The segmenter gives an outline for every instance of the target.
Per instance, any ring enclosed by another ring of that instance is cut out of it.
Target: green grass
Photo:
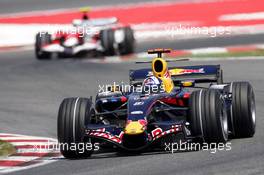
[[[222,53],[206,54],[197,54],[190,56],[195,58],[212,57],[243,57],[260,56],[264,56],[264,50],[262,49],[258,49],[260,50],[250,51],[246,51],[236,52],[226,53]],[[186,57],[191,57],[189,56],[183,56]]]
[[[6,142],[0,140],[0,157],[8,156],[9,155],[15,152],[15,148],[10,143]]]

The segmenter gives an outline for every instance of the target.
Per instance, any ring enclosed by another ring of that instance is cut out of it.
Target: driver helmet
[[[82,17],[82,20],[86,21],[90,19],[88,14],[86,13],[84,13]]]
[[[143,81],[142,88],[142,92],[146,94],[153,94],[158,93],[162,90],[161,86],[162,88],[162,81],[158,78],[154,76],[152,76],[147,78]]]

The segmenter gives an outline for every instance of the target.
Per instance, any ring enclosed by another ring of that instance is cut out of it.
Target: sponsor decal
[[[123,135],[124,137],[124,132],[122,130],[118,136],[122,141]]]
[[[171,75],[181,75],[185,74],[200,73],[205,73],[204,68],[200,68],[202,69],[174,69],[170,70]]]
[[[114,136],[108,133],[95,131],[93,131],[88,134],[88,135],[92,136],[101,137],[112,141],[120,144],[122,142],[120,138],[119,136],[119,138],[116,136]],[[120,133],[122,137],[123,134]]]
[[[109,100],[106,99],[102,100],[102,103],[107,103],[108,101]]]
[[[178,125],[173,125],[171,129],[164,131],[160,128],[158,128],[154,129],[151,133],[152,134],[153,140],[159,139],[161,137],[172,133],[176,133],[176,132],[180,131],[180,126]]]
[[[135,106],[140,106],[144,104],[144,102],[136,102],[132,105]]]
[[[101,132],[105,132],[105,128],[99,128],[101,129],[97,129],[94,131]]]
[[[163,132],[161,128],[158,128],[154,129],[151,133],[153,138],[157,137],[159,135]]]
[[[111,98],[111,102],[116,102],[119,101],[115,98]]]
[[[142,114],[143,114],[143,111],[132,111],[131,114],[137,115]]]
[[[165,78],[169,78],[170,76],[170,71],[169,73],[168,69],[164,75]]]
[[[145,117],[144,116],[144,120],[141,119],[137,121],[141,124],[141,125],[146,126],[148,123]]]

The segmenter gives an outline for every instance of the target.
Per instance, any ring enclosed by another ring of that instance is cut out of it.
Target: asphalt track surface
[[[152,2],[155,0],[132,0],[134,1],[128,0],[88,0],[90,1],[82,0],[55,0],[57,1],[51,0],[1,0],[0,3],[0,14],[22,12],[34,11],[45,10],[61,9],[66,8],[73,8],[85,6],[98,6],[113,5],[120,4],[133,3],[148,2]],[[175,0],[178,1],[191,1],[189,0]],[[161,1],[167,1],[165,0],[158,0]]]
[[[202,48],[209,47],[222,47],[238,45],[263,44],[264,42],[264,34],[253,34],[251,35],[246,34],[242,35],[233,36],[217,37],[201,38],[197,39],[189,39],[177,40],[177,37],[173,40],[162,41],[156,42],[158,41],[152,42],[147,42],[139,43],[137,46],[137,52],[145,52],[147,49],[152,48],[170,48],[179,50],[190,49]]]
[[[91,0],[87,1],[83,0],[73,0],[75,1],[67,0],[55,0],[57,1],[51,0],[43,0],[45,1],[39,0],[22,0],[24,1],[18,0],[1,0],[0,4],[1,8],[0,6],[1,13],[6,13],[23,12],[27,12],[32,10],[36,11],[41,10],[53,9],[72,8],[84,6],[92,6],[109,5],[132,2],[131,1],[127,0],[110,0],[112,1],[106,0]],[[142,2],[139,0],[135,0],[133,2]]]
[[[58,107],[63,98],[67,97],[76,96],[88,97],[95,94],[98,90],[99,85],[112,83],[113,81],[120,82],[128,82],[128,70],[132,68],[138,68],[138,66],[132,63],[106,64],[91,63],[84,60],[75,60],[71,59],[46,61],[38,61],[35,59],[32,51],[22,51],[24,52],[0,53],[0,115],[0,128],[6,132],[42,136],[46,136],[56,138],[56,122]],[[263,174],[264,150],[263,146],[264,142],[264,122],[263,118],[264,92],[263,70],[264,60],[243,60],[238,61],[209,61],[179,63],[183,64],[221,64],[224,70],[225,80],[230,81],[249,80],[252,84],[254,88],[256,96],[257,112],[257,131],[254,138],[232,140],[232,151],[221,151],[213,154],[208,151],[189,152],[169,154],[161,153],[150,153],[138,156],[119,156],[115,153],[109,153],[93,155],[91,159],[75,160],[66,160],[62,159],[54,163],[39,167],[19,172],[12,174],[25,174],[29,175],[38,174],[64,174],[76,174],[80,175],[85,174],[155,174],[245,174]]]

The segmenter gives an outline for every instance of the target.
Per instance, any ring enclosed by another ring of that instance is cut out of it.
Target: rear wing
[[[182,81],[189,80],[193,81],[196,83],[211,83],[215,82],[220,84],[223,80],[222,75],[222,71],[220,67],[220,65],[197,65],[193,66],[189,66],[171,67],[169,69],[173,82],[176,84]],[[139,69],[137,70],[130,70],[130,84],[133,85],[137,85],[143,82],[144,79],[150,76],[152,76],[152,70],[150,69]]]

